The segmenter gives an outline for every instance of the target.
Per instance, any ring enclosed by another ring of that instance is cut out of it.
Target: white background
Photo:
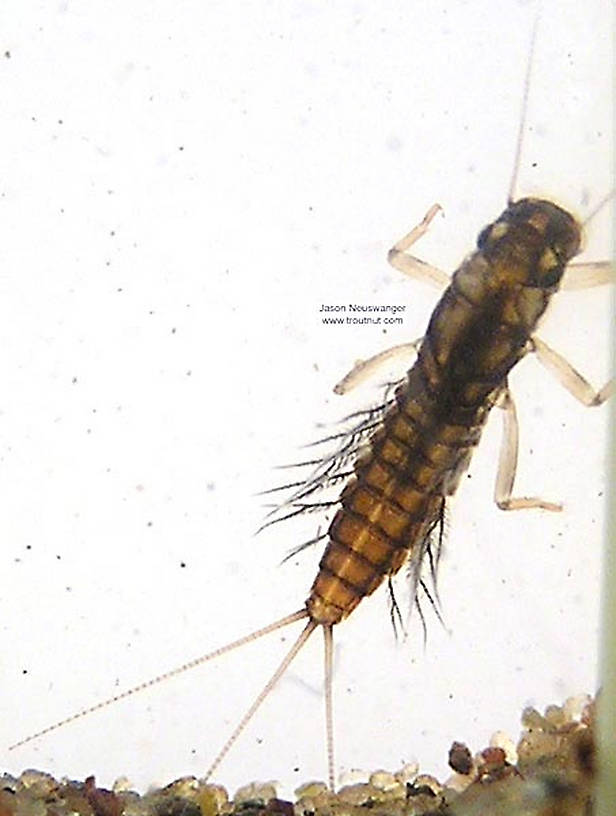
[[[416,251],[444,269],[452,270],[506,203],[535,5],[521,2],[238,2],[36,2],[4,0],[0,33],[1,166],[0,171],[0,642],[2,766],[15,773],[27,766],[80,778],[92,772],[104,786],[125,773],[138,787],[204,771],[294,635],[284,632],[8,754],[5,746],[50,722],[303,606],[320,553],[308,553],[279,568],[283,553],[315,532],[314,516],[253,537],[264,512],[255,493],[286,477],[271,466],[304,458],[300,445],[324,434],[317,426],[346,414],[356,403],[332,395],[332,386],[357,358],[421,335],[438,293],[401,277],[385,261],[386,250],[438,200],[445,210]],[[428,611],[428,649],[413,618],[408,641],[395,643],[382,590],[336,630],[336,744],[338,769],[395,767],[416,757],[424,770],[443,774],[450,740],[461,739],[479,750],[497,727],[517,735],[520,710],[527,704],[542,706],[596,687],[596,647],[607,411],[579,407],[532,359],[513,374],[522,431],[518,491],[565,502],[563,514],[498,512],[491,498],[501,426],[495,415],[452,507],[439,585],[449,635]],[[545,2],[538,33],[518,195],[547,194],[583,218],[609,190],[611,4],[606,0]],[[316,635],[215,775],[230,788],[254,778],[283,780],[283,791],[326,772],[322,707],[322,644]],[[598,385],[607,378],[608,296],[600,290],[560,295],[542,334]],[[405,325],[395,330],[322,326],[321,303],[406,304]],[[604,259],[610,247],[607,209],[588,228],[588,258]]]

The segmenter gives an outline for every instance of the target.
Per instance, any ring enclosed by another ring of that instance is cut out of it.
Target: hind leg
[[[497,406],[503,410],[503,438],[500,451],[494,494],[494,500],[500,510],[541,509],[557,512],[562,510],[562,504],[548,501],[538,497],[514,497],[512,494],[517,467],[519,440],[519,430],[514,401],[507,387],[498,399]]]
[[[385,350],[365,360],[357,360],[353,367],[334,387],[334,393],[342,395],[347,393],[371,378],[387,363],[397,360],[405,362],[408,368],[416,355],[422,340],[420,338],[412,342],[398,345]]]

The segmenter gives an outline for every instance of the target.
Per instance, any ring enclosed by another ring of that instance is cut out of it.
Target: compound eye
[[[564,268],[564,265],[557,251],[553,247],[549,247],[544,250],[539,259],[536,269],[536,284],[544,288],[548,288],[557,284],[562,276]]]
[[[480,232],[477,243],[479,249],[484,250],[489,247],[489,245],[501,239],[509,230],[509,225],[505,221],[499,220],[496,223],[489,225]]]
[[[478,237],[477,242],[477,247],[481,250],[485,249],[486,244],[492,228],[492,225],[488,225],[482,229]]]

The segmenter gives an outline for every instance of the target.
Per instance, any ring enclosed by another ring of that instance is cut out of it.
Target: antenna
[[[594,219],[607,203],[615,197],[616,193],[616,188],[614,188],[608,193],[600,200],[586,217],[582,223],[585,228],[593,218]]]
[[[523,136],[526,125],[532,71],[537,33],[540,16],[540,5],[537,11],[532,30],[530,49],[523,88],[523,93],[519,124],[514,160],[508,194],[507,203],[512,204],[514,200],[516,182],[520,166]]]

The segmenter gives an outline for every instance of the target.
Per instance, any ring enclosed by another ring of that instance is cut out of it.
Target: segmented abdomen
[[[329,539],[307,602],[309,613],[320,623],[334,624],[348,616],[364,597],[372,593],[386,577],[398,571],[415,548],[421,548],[416,554],[421,561],[429,533],[440,518],[444,496],[454,491],[449,483],[454,473],[465,466],[471,450],[478,440],[486,409],[480,410],[476,421],[457,424],[436,418],[434,396],[424,388],[424,364],[418,361],[408,374],[405,383],[396,390],[396,402],[385,415],[382,427],[372,437],[366,452],[355,465],[355,474],[340,496],[341,505],[328,531]]]
[[[554,252],[554,224],[563,229],[571,245],[572,217],[549,202],[526,199],[511,205],[479,238],[479,249],[462,264],[434,310],[417,359],[397,393],[394,405],[386,412],[381,427],[370,437],[366,452],[355,462],[354,475],[341,494],[341,505],[328,531],[329,539],[306,605],[312,619],[329,626],[342,620],[389,575],[396,573],[409,557],[419,565],[428,544],[428,536],[440,517],[445,497],[452,494],[468,464],[490,410],[506,382],[507,373],[527,351],[530,335],[557,285],[567,259]],[[551,276],[549,285],[536,285],[540,274]]]

